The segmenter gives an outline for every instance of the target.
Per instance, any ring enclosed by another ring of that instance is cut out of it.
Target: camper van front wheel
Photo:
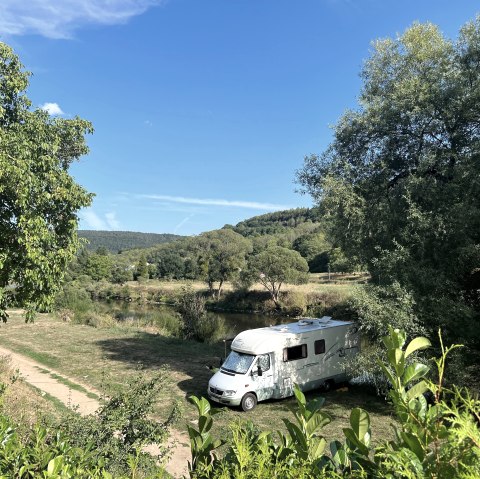
[[[242,409],[246,412],[251,410],[254,409],[257,403],[257,399],[255,395],[252,393],[248,393],[244,395],[242,399],[241,404]]]

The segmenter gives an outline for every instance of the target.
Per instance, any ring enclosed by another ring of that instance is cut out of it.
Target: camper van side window
[[[325,341],[326,340],[323,339],[315,341],[314,345],[315,351],[315,355],[321,354],[325,353]]]
[[[294,347],[285,348],[283,351],[283,359],[286,363],[286,361],[291,361],[306,358],[307,356],[307,346],[308,345],[304,344],[303,345],[293,346]]]

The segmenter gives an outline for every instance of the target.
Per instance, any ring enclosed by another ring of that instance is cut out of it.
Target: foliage
[[[30,74],[26,72],[12,49],[0,42],[0,317],[6,321],[6,308],[14,295],[16,303],[28,308],[27,319],[32,319],[34,311],[47,309],[52,303],[54,294],[68,263],[73,257],[78,247],[77,228],[77,211],[91,203],[92,195],[77,184],[68,172],[71,163],[88,152],[84,136],[94,130],[90,123],[77,117],[72,119],[53,118],[40,109],[30,110],[31,103],[25,92]]]
[[[164,371],[147,381],[140,376],[127,385],[125,391],[116,394],[106,402],[96,415],[81,417],[72,411],[62,418],[57,423],[49,426],[37,425],[24,438],[19,434],[17,425],[4,414],[0,414],[0,478],[50,478],[119,479],[148,477],[153,479],[164,477],[163,470],[157,465],[168,451],[166,447],[161,445],[165,441],[169,427],[178,416],[178,409],[175,405],[169,418],[162,423],[149,419],[159,389],[165,386],[166,377]],[[159,455],[155,457],[143,451],[143,447],[153,442],[160,444]]]
[[[373,53],[362,70],[363,86],[358,110],[345,112],[336,125],[334,141],[323,155],[307,157],[298,178],[303,187],[319,202],[332,244],[340,246],[352,263],[367,265],[374,283],[383,287],[398,283],[401,289],[412,296],[414,313],[431,334],[440,326],[447,338],[464,340],[470,347],[478,347],[480,340],[478,321],[480,314],[480,275],[478,271],[480,263],[480,164],[480,119],[477,113],[480,107],[480,17],[462,27],[457,41],[449,41],[433,24],[415,24],[397,38],[375,41]]]
[[[146,233],[126,231],[109,231],[87,230],[78,230],[78,236],[87,240],[87,247],[89,251],[95,251],[100,247],[104,247],[111,253],[118,253],[127,250],[142,248],[148,248],[163,243],[168,243],[183,238],[180,236],[166,233],[162,234],[152,233]]]
[[[278,246],[271,247],[260,253],[251,257],[249,261],[249,272],[250,276],[261,283],[269,292],[276,306],[280,308],[279,295],[281,288],[284,283],[299,284],[307,282],[308,278],[307,274],[308,270],[307,262],[302,258],[298,252]]]
[[[284,233],[304,223],[319,223],[321,216],[318,208],[297,208],[294,209],[270,213],[253,217],[239,223],[235,227],[227,226],[223,228],[231,228],[236,232],[247,237],[254,236],[261,236]]]
[[[239,234],[229,229],[207,232],[199,236],[194,247],[197,253],[197,260],[199,264],[202,278],[207,282],[210,291],[213,295],[214,282],[218,282],[217,299],[220,297],[224,282],[234,279],[242,270],[246,265],[246,255],[253,249],[250,241]]]
[[[98,281],[104,279],[110,278],[112,270],[112,261],[110,256],[106,254],[101,254],[97,253],[87,254],[85,264],[82,273],[90,276],[93,280]]]
[[[191,285],[184,286],[176,302],[176,307],[182,318],[183,322],[183,327],[182,334],[185,339],[195,339],[200,341],[209,343],[213,342],[225,336],[226,328],[224,321],[219,317],[208,314],[205,307],[205,299],[199,294],[194,291]]]
[[[324,272],[328,270],[328,266],[329,261],[328,257],[328,253],[331,248],[330,244],[326,239],[324,231],[314,231],[314,232],[303,235],[296,239],[293,243],[293,249],[299,252],[308,262],[310,272]],[[327,257],[326,261],[320,260],[326,255]]]
[[[31,477],[54,478],[105,479],[113,477],[105,469],[103,463],[95,453],[91,444],[83,448],[75,447],[71,445],[66,437],[44,427],[36,427],[26,441],[22,441],[18,435],[15,426],[9,418],[0,413],[0,469],[2,478],[26,478]]]
[[[435,360],[439,382],[433,383],[427,377],[430,367],[414,359],[417,352],[430,346],[428,339],[419,336],[407,344],[405,332],[389,327],[389,335],[383,339],[387,360],[381,366],[391,385],[390,398],[398,421],[393,427],[394,436],[391,441],[372,446],[370,418],[368,412],[360,408],[354,408],[350,415],[350,427],[343,429],[344,439],[331,441],[328,447],[321,430],[332,420],[321,409],[323,398],[308,402],[299,387],[295,385],[296,406],[293,410],[294,422],[284,417],[287,433],[277,432],[279,440],[275,442],[272,433],[256,431],[251,423],[232,425],[232,441],[224,458],[211,453],[221,445],[209,432],[212,427],[212,412],[205,399],[193,398],[199,412],[198,430],[189,427],[192,452],[192,462],[190,473],[192,479],[263,478],[279,477],[286,478],[389,478],[413,479],[420,478],[474,478],[480,475],[480,401],[471,397],[467,390],[444,390],[443,380],[447,355],[458,346],[443,348],[440,358]],[[429,404],[424,395],[429,392],[433,395],[433,404]]]
[[[92,453],[99,459],[106,469],[116,477],[127,474],[130,468],[131,459],[135,458],[136,469],[151,477],[156,469],[156,462],[163,462],[169,450],[165,445],[169,427],[179,418],[179,412],[178,405],[174,405],[168,418],[162,423],[148,417],[152,414],[159,392],[168,385],[166,371],[162,370],[150,379],[146,379],[140,374],[128,382],[123,389],[107,400],[94,415],[82,417],[72,412],[68,418],[61,420],[57,427],[69,439],[72,446],[79,447],[86,444],[90,444],[92,448]],[[150,444],[159,444],[159,449],[156,457],[144,451],[144,447]]]
[[[146,258],[144,254],[141,254],[136,266],[134,274],[134,279],[137,280],[140,278],[143,278],[148,279],[148,266]]]
[[[188,424],[187,427],[191,443],[192,463],[189,462],[189,470],[191,473],[199,467],[209,467],[217,457],[215,450],[219,448],[223,443],[223,441],[213,439],[210,430],[213,424],[212,416],[220,412],[218,409],[211,409],[209,402],[204,398],[199,398],[192,396],[190,399],[197,409],[198,415],[197,430]]]

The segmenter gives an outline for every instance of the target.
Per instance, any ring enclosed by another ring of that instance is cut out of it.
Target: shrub
[[[290,291],[281,295],[281,302],[282,313],[288,316],[299,316],[304,315],[307,309],[307,300],[305,295],[301,292],[294,291]]]
[[[169,416],[163,423],[150,418],[159,393],[164,388],[168,387],[168,377],[165,370],[161,371],[148,380],[140,374],[126,384],[124,389],[114,395],[93,415],[82,417],[72,412],[65,418],[60,421],[57,427],[70,441],[71,445],[81,447],[86,444],[91,444],[94,454],[114,477],[122,477],[130,472],[132,459],[135,458],[135,466],[141,477],[158,477],[160,471],[156,465],[168,456],[168,449],[165,445],[169,427],[179,418],[179,409],[177,403],[173,407]],[[159,446],[158,455],[154,456],[144,451],[144,447],[154,443]]]

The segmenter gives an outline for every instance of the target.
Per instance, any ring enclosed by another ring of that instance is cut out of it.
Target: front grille
[[[213,394],[220,396],[222,396],[224,392],[223,390],[217,389],[213,387],[210,386],[210,392]]]

